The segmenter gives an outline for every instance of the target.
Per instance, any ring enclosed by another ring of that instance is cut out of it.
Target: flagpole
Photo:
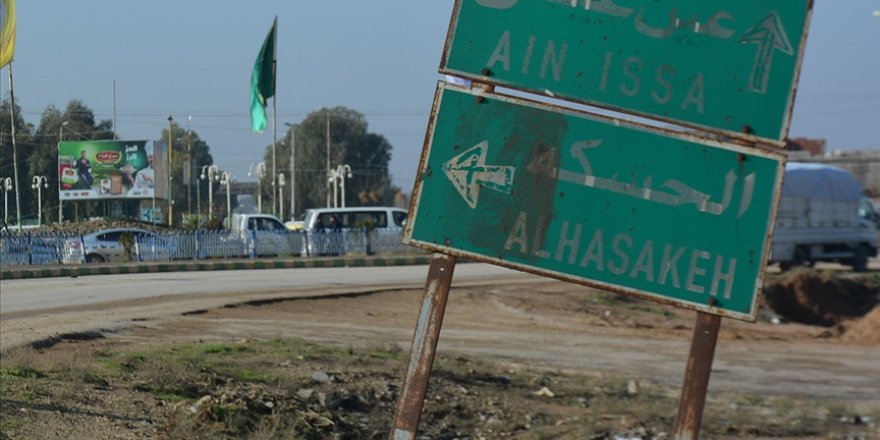
[[[279,187],[276,183],[278,179],[277,175],[276,158],[277,128],[277,78],[276,74],[277,52],[277,37],[278,33],[277,26],[278,16],[276,15],[273,24],[274,35],[273,36],[272,72],[273,106],[273,119],[272,128],[273,132],[272,151],[272,187],[273,193],[272,197],[273,203],[273,214],[282,217],[283,213],[277,211]]]
[[[272,141],[271,187],[272,191],[272,213],[278,215],[278,199],[279,189],[276,158],[277,130],[277,99],[275,91],[276,81],[276,67],[277,15],[276,15],[272,27],[263,44],[257,58],[251,78],[251,112],[252,130],[257,133],[262,133],[265,129],[268,122],[266,112],[267,100],[273,98]],[[271,66],[266,66],[267,52],[271,43]],[[267,71],[266,67],[270,67],[270,78],[266,78]],[[271,79],[271,87],[266,83]]]
[[[273,203],[273,215],[283,215],[283,213],[279,213],[276,208],[278,204],[278,187],[276,184],[277,179],[276,170],[276,138],[277,126],[277,92],[275,97],[273,97],[273,119],[272,128],[273,132],[272,151],[272,187],[273,193],[272,197]],[[273,70],[274,68],[274,60],[273,62]]]
[[[15,124],[15,111],[13,76],[13,64],[11,60],[8,65],[9,69],[8,74],[10,90],[10,104],[11,126],[13,157],[14,183],[16,203],[16,212],[17,226],[19,234],[22,232],[22,225],[20,201],[19,177],[17,155]]]

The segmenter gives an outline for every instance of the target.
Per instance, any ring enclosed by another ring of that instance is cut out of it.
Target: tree
[[[57,221],[59,197],[58,143],[62,141],[61,137],[63,125],[63,141],[104,140],[114,140],[112,121],[108,119],[96,122],[94,112],[80,100],[70,100],[63,113],[53,106],[47,106],[41,115],[40,122],[34,136],[33,151],[27,162],[29,176],[47,176],[49,187],[44,193],[42,211],[48,221]],[[81,218],[101,214],[103,205],[96,201],[84,201],[65,205],[64,219],[73,219],[75,211]]]
[[[30,184],[33,176],[46,176],[49,188],[43,192],[42,199],[43,203],[42,212],[47,221],[53,221],[57,220],[57,208],[59,201],[58,186],[58,162],[57,145],[59,141],[59,132],[63,118],[62,112],[50,105],[42,113],[39,125],[36,130],[34,136],[33,154],[28,157],[27,166],[28,184]]]
[[[304,120],[289,130],[276,146],[276,167],[278,174],[285,174],[285,211],[289,213],[290,169],[291,136],[295,133],[296,193],[296,213],[300,214],[307,208],[327,206],[328,191],[332,199],[332,189],[327,182],[327,129],[329,121],[329,165],[332,170],[341,165],[350,165],[353,177],[345,180],[345,206],[387,205],[393,203],[397,189],[392,186],[388,170],[392,146],[382,135],[368,132],[368,125],[364,115],[354,110],[342,106],[333,108],[323,108],[310,113]],[[261,185],[264,200],[278,201],[272,196],[271,175],[272,149],[268,145],[264,156],[268,174]],[[279,216],[286,219],[285,212]]]
[[[16,101],[15,108],[15,122],[16,156],[18,163],[18,174],[17,191],[10,191],[9,198],[10,211],[9,216],[10,223],[15,221],[15,194],[17,193],[21,198],[19,202],[22,218],[27,217],[26,213],[30,213],[36,202],[31,202],[30,178],[27,174],[27,161],[33,150],[33,125],[24,121],[21,112],[21,108]],[[14,171],[10,103],[8,99],[4,99],[0,106],[0,178],[11,178],[14,186]]]
[[[213,165],[213,158],[210,152],[210,148],[205,141],[200,138],[197,132],[183,128],[175,122],[171,122],[171,144],[173,149],[171,169],[172,183],[171,192],[174,205],[175,222],[185,213],[196,213],[199,204],[205,214],[209,208],[207,204],[208,184],[214,185],[214,192],[218,189],[219,183],[200,179],[203,167]],[[169,131],[166,127],[161,134],[161,141],[167,145],[169,140]],[[187,166],[190,162],[193,166],[185,173]]]

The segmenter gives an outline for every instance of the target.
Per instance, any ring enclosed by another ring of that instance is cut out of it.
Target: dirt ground
[[[112,333],[76,335],[34,349],[25,348],[2,353],[0,369],[0,439],[115,438],[386,438],[422,295],[421,289],[252,302],[198,311],[163,320],[147,320]],[[669,438],[695,317],[694,312],[537,277],[524,282],[454,288],[450,295],[422,425],[423,439],[538,438],[654,439]],[[880,275],[854,277],[802,270],[771,278],[766,290],[766,303],[757,324],[724,319],[716,353],[702,438],[823,438],[878,439],[880,410],[880,306]],[[246,380],[221,368],[203,361],[173,362],[171,354],[189,343],[204,348],[203,353],[245,353],[241,361],[271,358],[269,371],[285,366],[284,380]],[[294,341],[318,345],[265,354],[257,349],[267,341]],[[104,376],[91,373],[95,365],[107,365],[114,352],[125,358],[120,373]],[[185,392],[169,398],[167,389],[144,384],[182,381],[192,373]],[[156,351],[168,358],[159,367],[145,368]]]

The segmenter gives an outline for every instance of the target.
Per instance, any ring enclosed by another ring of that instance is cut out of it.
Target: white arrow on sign
[[[444,173],[468,205],[473,209],[477,207],[480,189],[484,187],[508,194],[512,191],[515,168],[511,166],[486,165],[486,157],[489,145],[488,140],[484,140],[446,162],[443,167]]]
[[[758,45],[755,61],[753,65],[749,83],[749,90],[755,92],[763,94],[766,92],[773,59],[776,49],[787,55],[793,55],[794,51],[778,13],[774,9],[760,22],[745,32],[741,40],[743,44],[750,43]]]

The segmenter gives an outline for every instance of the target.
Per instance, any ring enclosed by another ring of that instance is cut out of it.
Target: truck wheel
[[[868,247],[864,244],[859,244],[855,252],[852,265],[855,272],[863,272],[867,271],[868,255]]]
[[[811,262],[808,250],[801,246],[795,248],[792,258],[791,265],[793,267],[810,267],[812,262]]]

